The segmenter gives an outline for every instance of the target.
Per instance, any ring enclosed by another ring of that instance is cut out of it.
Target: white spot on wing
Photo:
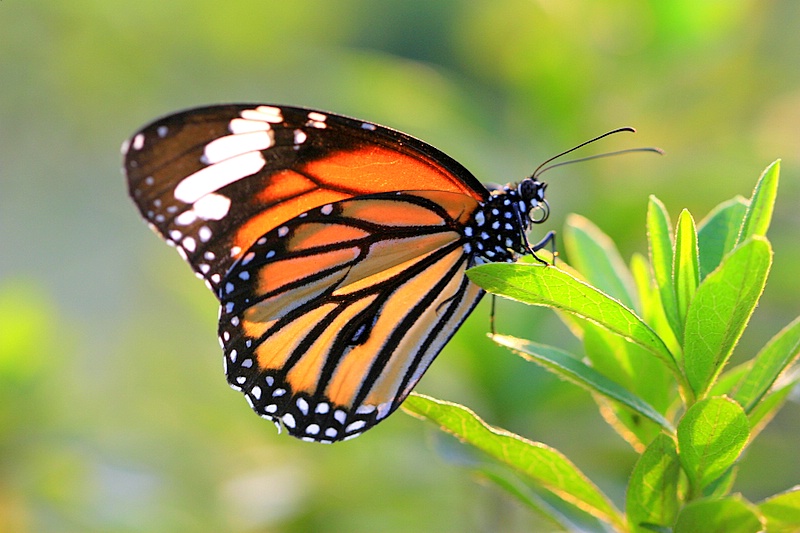
[[[278,123],[283,122],[283,118],[280,108],[269,106],[258,106],[257,108],[245,110],[241,112],[241,117],[245,119],[262,121],[270,123]]]
[[[208,242],[212,236],[212,231],[206,226],[202,226],[198,231],[198,236],[202,242]],[[213,252],[211,259],[213,259]],[[209,253],[211,252],[207,252],[206,255]],[[210,259],[208,257],[205,258]]]
[[[349,432],[356,431],[363,429],[366,425],[366,422],[362,420],[358,420],[350,424],[345,428],[345,432]]]
[[[298,398],[296,402],[296,404],[299,410],[304,416],[308,414],[309,406],[308,402],[303,398]]]
[[[200,170],[184,178],[176,187],[174,191],[174,196],[177,200],[191,204],[196,202],[203,197],[241,179],[256,173],[262,169],[266,163],[261,153],[256,151],[239,155]]]
[[[189,210],[182,213],[175,218],[175,223],[178,225],[187,225],[191,224],[196,220],[197,216],[195,210]]]
[[[215,164],[237,156],[261,150],[267,149],[274,145],[274,133],[271,131],[258,131],[254,132],[232,135],[221,137],[207,144],[204,149],[204,162],[208,164]]]
[[[249,133],[259,131],[267,131],[271,129],[271,125],[265,121],[257,120],[250,120],[242,118],[234,118],[229,124],[229,130],[234,134],[238,134]]]
[[[219,194],[207,194],[194,202],[193,209],[194,213],[200,218],[206,220],[219,220],[226,216],[230,208],[231,202],[229,198]]]
[[[337,409],[334,413],[334,419],[336,419],[340,424],[344,424],[346,420],[346,414],[343,410]]]
[[[134,150],[140,150],[143,148],[145,139],[143,134],[139,133],[133,138],[132,143],[131,145]]]
[[[321,113],[317,112],[309,112],[307,116],[308,116],[307,126],[314,127],[314,128],[323,129],[327,126],[325,122],[327,116]]]

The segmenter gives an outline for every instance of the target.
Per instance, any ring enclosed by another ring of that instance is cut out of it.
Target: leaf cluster
[[[635,255],[627,266],[609,237],[583,217],[571,216],[563,239],[571,265],[487,264],[468,271],[470,279],[490,292],[525,303],[553,308],[582,342],[584,353],[580,355],[519,338],[493,334],[494,341],[591,393],[606,421],[640,454],[629,479],[624,513],[560,451],[487,424],[466,407],[419,395],[410,396],[403,406],[408,412],[435,422],[439,427],[504,464],[537,490],[531,492],[494,471],[484,475],[548,519],[557,529],[567,531],[576,528],[568,515],[556,511],[535,493],[542,490],[565,505],[589,514],[606,528],[626,532],[771,532],[800,531],[800,485],[756,504],[731,491],[743,452],[782,406],[800,377],[794,366],[800,354],[800,317],[788,325],[743,364],[728,369],[728,362],[763,292],[774,256],[767,235],[777,194],[780,162],[775,162],[761,175],[750,199],[735,198],[717,206],[699,223],[684,209],[673,226],[664,204],[651,196],[646,217],[649,254]]]

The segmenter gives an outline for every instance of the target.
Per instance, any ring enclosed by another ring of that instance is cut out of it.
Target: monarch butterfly
[[[353,438],[387,417],[403,402],[432,362],[485,293],[465,276],[466,269],[485,262],[512,262],[521,254],[536,252],[552,238],[552,231],[538,245],[527,242],[527,229],[548,219],[545,185],[533,175],[514,185],[486,189],[465,167],[432,146],[400,132],[368,122],[309,109],[269,105],[222,105],[188,110],[152,122],[122,145],[130,195],[148,224],[185,259],[221,302],[218,331],[228,381],[258,414],[302,440],[329,443]]]

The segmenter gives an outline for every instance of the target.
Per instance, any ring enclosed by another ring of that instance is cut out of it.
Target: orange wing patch
[[[463,223],[470,213],[474,211],[480,198],[451,173],[432,160],[409,156],[398,151],[376,146],[335,152],[296,169],[279,171],[269,178],[269,184],[254,199],[265,208],[254,215],[238,229],[233,240],[235,245],[244,250],[267,232],[311,209],[360,195],[400,191],[422,191],[415,194],[441,204],[459,222]],[[404,203],[400,204],[384,201],[379,204],[358,206],[352,217],[395,225],[435,225],[441,218],[428,210]],[[242,257],[240,252],[233,257]]]
[[[306,250],[318,247],[349,242],[367,238],[371,234],[365,230],[343,224],[336,224],[320,222],[318,223],[306,223],[296,228],[293,233],[287,244],[287,249],[294,252]]]
[[[374,145],[354,150],[335,152],[322,159],[308,163],[302,168],[303,172],[316,178],[322,187],[341,190],[343,184],[352,184],[352,194],[360,195],[401,190],[433,190],[455,192],[474,197],[475,193],[465,185],[450,172],[434,161],[428,158],[422,159],[419,153],[412,157],[396,150]]]

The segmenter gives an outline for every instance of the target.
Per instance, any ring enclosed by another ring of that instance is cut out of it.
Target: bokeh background
[[[783,157],[783,179],[771,234],[777,258],[764,298],[735,356],[742,361],[800,312],[798,173],[800,166],[800,3],[790,0],[607,0],[572,0],[236,1],[0,1],[0,531],[386,531],[538,531],[540,520],[491,485],[476,482],[473,470],[483,459],[401,411],[358,440],[326,447],[292,440],[252,414],[240,394],[226,387],[217,339],[215,299],[174,253],[149,232],[129,200],[120,170],[119,144],[140,126],[165,113],[196,105],[243,101],[305,105],[382,123],[418,136],[454,156],[485,182],[520,180],[546,158],[608,129],[629,124],[640,130],[593,146],[582,154],[648,145],[664,148],[665,157],[637,154],[569,166],[547,173],[552,215],[547,229],[559,229],[568,213],[586,215],[618,242],[623,256],[646,251],[644,224],[647,195],[657,194],[675,216],[686,206],[699,218],[717,203],[739,194],[748,196],[763,167]],[[419,391],[468,405],[488,421],[562,450],[622,507],[626,479],[637,455],[605,425],[588,396],[488,342],[488,305],[482,303],[418,386]],[[735,488],[754,501],[800,482],[800,408],[796,396],[746,455]],[[503,302],[498,309],[499,330],[573,349],[580,348],[551,312]]]

